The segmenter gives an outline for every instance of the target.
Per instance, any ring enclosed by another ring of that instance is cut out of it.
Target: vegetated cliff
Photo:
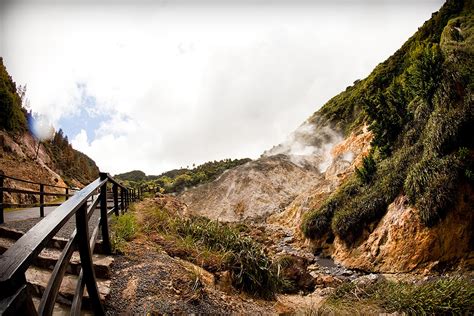
[[[357,81],[322,107],[285,142],[266,153],[258,160],[231,170],[212,183],[189,190],[181,195],[191,212],[229,221],[262,218],[268,222],[292,228],[310,241],[315,251],[324,253],[350,267],[369,270],[390,272],[452,267],[462,263],[472,268],[474,231],[473,222],[474,141],[473,68],[474,70],[473,1],[448,1],[391,57],[377,66],[367,78]]]
[[[94,161],[82,153],[73,149],[69,143],[67,137],[63,135],[61,131],[53,133],[53,137],[40,143],[29,130],[28,121],[32,123],[34,119],[22,106],[22,89],[17,87],[3,64],[4,59],[0,58],[0,170],[9,176],[54,185],[66,186],[66,185],[81,187],[97,178],[99,170]],[[20,194],[6,194],[6,202],[24,203],[35,202],[35,197],[27,196]],[[7,179],[4,185],[13,187],[38,190],[38,186],[18,182]],[[48,187],[48,191],[58,191]]]

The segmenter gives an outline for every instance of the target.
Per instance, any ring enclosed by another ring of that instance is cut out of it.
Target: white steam
[[[334,158],[331,153],[334,146],[342,141],[343,139],[342,135],[327,126],[320,127],[310,123],[306,122],[297,129],[288,137],[286,141],[276,146],[269,150],[264,152],[263,156],[272,156],[282,154],[290,157],[291,161],[299,166],[303,166],[308,164],[312,165],[316,165],[321,173],[325,172],[332,163]],[[346,157],[350,160],[351,160],[351,157]]]
[[[49,119],[46,116],[42,115],[37,115],[31,120],[30,125],[30,127],[31,131],[36,138],[40,141],[43,141],[48,140],[52,138],[54,134],[54,128],[51,123]]]

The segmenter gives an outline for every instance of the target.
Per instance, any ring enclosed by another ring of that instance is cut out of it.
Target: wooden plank
[[[44,217],[44,185],[42,184],[40,184],[40,217]]]
[[[114,205],[115,215],[118,216],[119,216],[119,210],[118,193],[118,185],[114,184],[113,185],[112,189],[113,193],[113,197]]]
[[[27,315],[37,315],[37,312],[35,308],[31,297],[28,291],[26,282],[25,280],[24,284],[17,288],[17,290],[11,295],[7,297],[0,299],[0,315],[6,316]]]

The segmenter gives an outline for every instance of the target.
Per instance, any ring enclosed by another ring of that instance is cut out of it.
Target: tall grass
[[[409,315],[472,315],[474,312],[474,284],[473,280],[459,277],[449,278],[446,277],[422,283],[398,282],[383,280],[377,282],[373,284],[368,284],[359,286],[353,283],[347,283],[339,287],[332,293],[324,304],[323,309],[330,311],[336,314],[344,314],[356,308],[364,307],[373,311],[384,311],[390,313],[398,312],[405,313]]]
[[[146,211],[144,222],[146,231],[150,233],[157,232],[164,236],[163,245],[177,255],[204,267],[219,270],[230,270],[233,285],[237,288],[254,295],[266,298],[271,298],[277,290],[280,281],[273,263],[261,246],[250,238],[241,236],[238,228],[202,217],[183,218],[166,210],[156,207],[149,207]]]
[[[110,237],[112,249],[115,252],[122,252],[126,251],[126,246],[127,242],[132,240],[136,236],[138,229],[137,221],[133,212],[130,211],[120,216],[113,215],[111,219],[111,235]]]

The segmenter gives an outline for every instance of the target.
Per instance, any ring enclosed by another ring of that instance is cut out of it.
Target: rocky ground
[[[126,253],[115,257],[110,294],[106,302],[107,315],[156,314],[272,314],[297,313],[310,314],[317,311],[321,306],[326,296],[333,291],[334,287],[349,279],[362,279],[360,275],[334,264],[329,260],[317,259],[307,268],[315,278],[316,289],[308,293],[280,294],[273,300],[267,300],[259,299],[237,291],[230,286],[230,281],[224,276],[216,276],[189,262],[169,255],[154,243],[142,235],[128,244],[128,249]],[[366,278],[375,280],[379,276],[371,275]]]
[[[292,294],[277,294],[273,300],[262,300],[236,290],[231,286],[229,275],[225,273],[211,273],[189,262],[168,254],[154,241],[153,237],[142,233],[129,243],[124,254],[116,256],[113,269],[110,295],[106,303],[108,315],[123,314],[192,314],[196,313],[213,314],[253,314],[312,313],[320,308],[326,296],[342,283],[363,277],[363,273],[346,269],[336,264],[332,260],[315,256],[306,249],[299,247],[291,230],[273,225],[255,225],[247,224],[244,233],[265,246],[270,255],[275,258],[287,256],[292,258],[292,267],[288,270],[289,276],[296,280],[299,288]],[[154,199],[157,205],[175,208],[178,213],[182,212],[182,204],[173,197],[163,195],[159,195]],[[369,278],[377,279],[377,275]]]
[[[226,287],[222,282],[218,283],[212,274],[190,263],[177,258],[170,257],[167,253],[161,250],[152,242],[147,240],[143,235],[129,243],[127,254],[117,256],[114,263],[111,289],[111,293],[106,303],[107,315],[128,314],[226,314],[236,313],[257,314],[274,314],[279,312],[281,308],[278,301],[267,301],[255,299],[249,296],[231,291],[227,285],[227,291],[222,289]]]

